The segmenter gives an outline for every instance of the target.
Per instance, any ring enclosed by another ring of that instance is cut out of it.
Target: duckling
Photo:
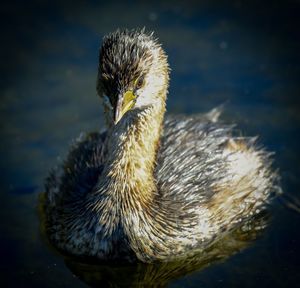
[[[169,116],[164,118],[169,81],[169,67],[166,54],[156,38],[142,30],[118,30],[104,37],[100,51],[97,84],[97,91],[103,103],[107,129],[103,132],[90,133],[80,137],[72,147],[64,164],[51,172],[46,181],[46,190],[44,202],[45,228],[49,240],[57,249],[71,255],[110,260],[140,261],[149,263],[157,261],[171,261],[184,258],[195,253],[199,253],[230,232],[247,222],[266,209],[278,187],[278,174],[272,170],[272,160],[269,153],[258,147],[254,138],[234,137],[233,126],[224,124],[217,120],[221,110],[215,109],[207,114],[188,116]]]

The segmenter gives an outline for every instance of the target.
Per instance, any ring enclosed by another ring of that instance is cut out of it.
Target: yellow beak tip
[[[128,90],[130,91],[126,91],[123,95],[123,98],[122,107],[115,121],[115,124],[117,124],[126,112],[130,110],[130,109],[134,107],[134,105],[136,97],[133,92],[133,91]]]

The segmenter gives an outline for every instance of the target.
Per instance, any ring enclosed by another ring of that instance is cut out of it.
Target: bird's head
[[[132,110],[145,108],[151,105],[164,105],[165,103],[169,79],[169,68],[166,55],[160,46],[151,34],[147,34],[143,30],[119,30],[104,37],[102,45],[100,49],[99,64],[97,84],[97,91],[99,95],[103,100],[105,114],[109,125],[118,123],[125,114]]]

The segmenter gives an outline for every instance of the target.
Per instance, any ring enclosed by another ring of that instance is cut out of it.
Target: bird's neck
[[[112,193],[117,193],[126,197],[133,197],[144,200],[150,200],[152,196],[153,192],[156,188],[153,174],[155,166],[156,154],[159,142],[165,107],[165,103],[160,103],[137,111],[132,111],[121,120],[110,132],[108,143],[108,156],[102,177],[109,181],[109,186]]]

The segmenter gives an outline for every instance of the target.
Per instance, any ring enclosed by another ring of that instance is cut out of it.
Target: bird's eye
[[[144,77],[142,76],[138,78],[135,82],[135,88],[137,89],[141,89],[139,88],[143,87],[144,83]]]

